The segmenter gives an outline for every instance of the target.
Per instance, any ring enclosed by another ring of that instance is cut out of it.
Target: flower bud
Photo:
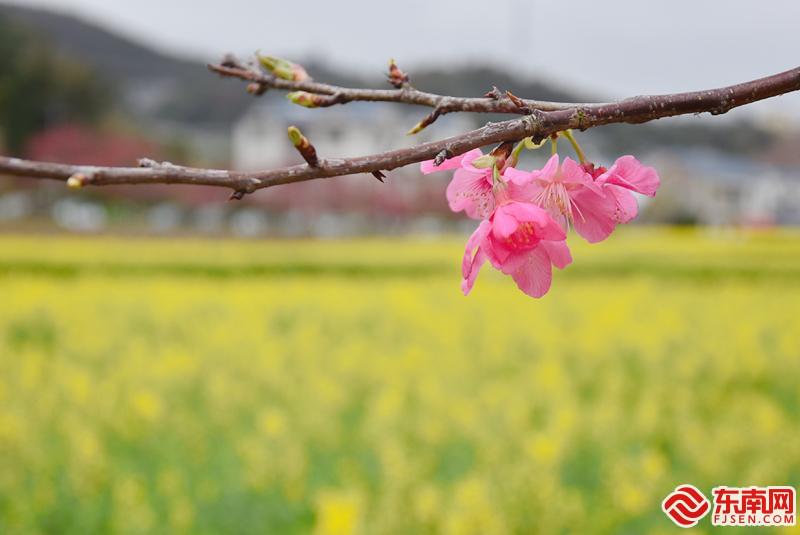
[[[409,82],[409,78],[408,74],[404,72],[399,68],[394,59],[390,59],[389,65],[388,82],[394,87],[400,89]]]
[[[296,126],[290,126],[287,130],[288,136],[295,148],[299,151],[302,156],[311,167],[316,167],[319,163],[315,148]]]
[[[246,88],[247,92],[253,95],[258,96],[262,95],[267,91],[267,86],[256,82],[250,82]]]
[[[445,160],[451,157],[451,156],[450,152],[446,149],[444,149],[441,151],[435,156],[434,161],[434,165],[435,167],[439,167]]]
[[[287,94],[287,98],[292,102],[301,106],[309,108],[315,108],[319,106],[317,95],[308,92],[302,91],[295,91]]]
[[[68,178],[66,183],[68,187],[74,189],[78,189],[84,186],[89,180],[85,174],[81,173],[76,173]]]
[[[257,53],[257,57],[262,67],[277,77],[280,78],[297,82],[309,80],[310,78],[304,68],[300,65],[284,59],[271,56],[263,56]]]
[[[412,129],[407,132],[407,135],[413,135],[421,131],[434,122],[443,112],[437,107],[429,114],[416,124]]]
[[[427,125],[424,120],[419,122],[414,126],[414,127],[407,132],[407,135],[413,135],[418,133],[424,129],[425,129]]]
[[[290,140],[295,147],[299,147],[306,143],[307,143],[307,139],[303,136],[300,130],[295,126],[288,126],[288,136]]]

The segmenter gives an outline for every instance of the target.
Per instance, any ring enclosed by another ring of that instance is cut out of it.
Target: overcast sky
[[[542,75],[562,85],[574,84],[612,98],[645,93],[701,89],[738,82],[791,68],[800,63],[800,1],[796,0],[620,0],[592,1],[496,0],[490,3],[459,0],[338,0],[334,1],[276,0],[17,0],[22,5],[52,6],[114,29],[155,48],[176,54],[214,60],[227,50],[245,54],[257,50],[294,57],[314,56],[376,74],[382,73],[390,56],[403,65],[493,62],[512,65],[524,72]],[[800,96],[795,94],[753,111],[800,110]]]

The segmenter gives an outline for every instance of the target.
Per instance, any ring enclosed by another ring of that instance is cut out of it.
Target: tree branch
[[[347,88],[308,80],[300,81],[286,80],[253,68],[249,68],[231,60],[218,64],[209,64],[208,68],[224,77],[237,78],[247,82],[254,83],[265,89],[269,88],[288,91],[302,91],[318,95],[336,96],[336,98],[321,102],[313,107],[323,107],[357,101],[376,102],[392,102],[425,106],[439,109],[443,112],[464,112],[525,114],[510,98],[502,96],[473,98],[465,97],[454,97],[420,91],[407,84],[396,89],[373,89]],[[551,111],[574,107],[580,104],[532,100],[525,100],[527,107],[544,111]]]
[[[800,90],[800,67],[745,83],[710,90],[663,95],[633,97],[615,103],[595,104],[560,104],[554,109],[547,110],[538,108],[534,101],[525,101],[524,117],[487,125],[479,129],[445,139],[422,144],[415,147],[348,159],[318,159],[316,167],[305,164],[254,172],[201,169],[143,160],[138,168],[82,166],[38,162],[0,156],[0,174],[65,180],[78,176],[72,183],[77,185],[152,184],[183,184],[219,186],[233,189],[238,199],[245,193],[272,186],[309,180],[361,173],[379,173],[437,157],[443,154],[454,156],[475,148],[507,141],[517,141],[529,136],[538,141],[554,133],[568,129],[585,129],[612,123],[640,123],[671,116],[708,112],[720,114],[743,105],[794,91]],[[310,82],[292,82],[263,75],[265,82],[278,89],[326,91],[322,94],[348,95],[340,98],[355,100],[356,94],[364,100],[420,103],[438,108],[445,97],[405,89],[391,90],[351,90]],[[459,102],[457,111],[499,111],[485,107],[500,100],[486,99],[454,99],[448,102]],[[517,110],[522,109],[509,98],[508,102]],[[400,97],[403,92],[413,97]],[[259,79],[243,78],[260,83]]]

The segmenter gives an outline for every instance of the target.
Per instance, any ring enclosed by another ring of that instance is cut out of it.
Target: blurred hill
[[[201,63],[171,57],[91,24],[70,16],[18,6],[0,5],[0,17],[33,33],[58,56],[83,63],[90,68],[105,82],[114,88],[124,109],[137,116],[192,123],[221,126],[228,125],[245,110],[252,100],[239,86],[220,83],[212,77]]]
[[[124,102],[132,112],[164,119],[216,126],[230,125],[245,112],[254,99],[244,91],[241,82],[220,80],[209,74],[203,63],[166,55],[92,24],[64,14],[18,6],[0,4],[0,16],[33,32],[61,56],[84,63],[106,81],[121,91]],[[456,71],[427,71],[415,73],[414,82],[430,91],[466,96],[483,94],[493,85],[542,99],[553,100],[576,99],[574,95],[543,83],[516,79],[505,72],[489,67],[464,67]],[[383,79],[379,75],[369,82],[347,73],[333,71],[314,59],[305,64],[316,78],[334,84],[384,87]]]

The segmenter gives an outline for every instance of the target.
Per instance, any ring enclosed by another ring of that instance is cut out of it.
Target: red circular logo
[[[709,511],[710,507],[710,503],[706,497],[693,485],[686,484],[679,486],[671,493],[666,497],[662,503],[662,509],[667,516],[677,525],[684,528],[694,527]]]

